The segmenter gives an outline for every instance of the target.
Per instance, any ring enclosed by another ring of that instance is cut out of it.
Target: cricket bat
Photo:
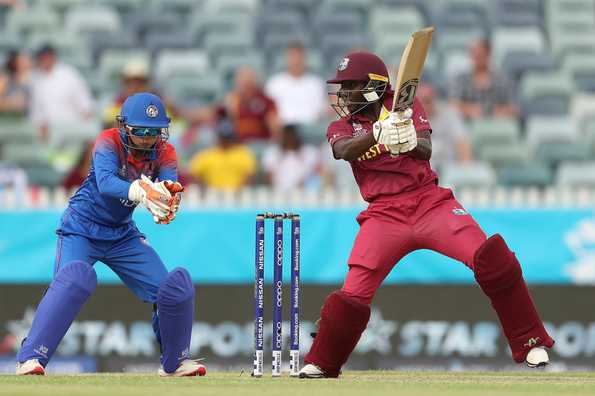
[[[395,92],[393,100],[391,112],[401,112],[413,106],[414,100],[421,76],[423,67],[432,39],[432,34],[436,28],[428,27],[421,30],[414,32],[408,42],[401,57],[400,64],[396,75],[394,88]]]

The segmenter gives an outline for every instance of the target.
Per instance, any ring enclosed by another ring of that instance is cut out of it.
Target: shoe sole
[[[45,375],[45,372],[43,368],[39,367],[36,368],[28,372],[24,373],[16,374],[19,375]]]
[[[542,368],[546,367],[549,363],[550,362],[541,362],[537,364],[531,364],[528,362],[526,362],[526,365],[531,368]]]
[[[299,378],[302,379],[322,379],[327,377],[323,375],[309,375],[305,373],[299,373]]]
[[[198,368],[195,370],[187,373],[181,374],[167,374],[167,373],[164,375],[160,373],[159,376],[164,378],[171,377],[189,377],[198,376],[199,374],[199,370]]]

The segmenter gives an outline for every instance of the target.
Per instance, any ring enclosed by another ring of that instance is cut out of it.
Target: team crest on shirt
[[[151,104],[146,109],[146,115],[151,118],[154,118],[158,116],[159,112],[156,106]]]
[[[348,66],[349,62],[349,58],[343,58],[340,62],[338,66],[338,70],[341,71],[345,70]]]
[[[358,137],[366,134],[366,130],[361,124],[357,123],[353,123],[352,125],[354,130],[353,135],[353,137]]]

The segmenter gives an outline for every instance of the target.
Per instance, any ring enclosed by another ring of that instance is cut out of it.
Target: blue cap
[[[144,127],[167,128],[169,127],[170,120],[167,116],[164,104],[159,97],[151,93],[142,92],[144,93],[138,93],[128,97],[123,104],[120,111],[121,121],[126,125],[137,127]]]

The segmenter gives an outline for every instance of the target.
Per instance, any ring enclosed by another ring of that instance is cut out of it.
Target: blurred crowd
[[[355,188],[348,163],[335,163],[325,138],[325,125],[335,117],[330,108],[325,79],[332,76],[321,76],[311,73],[306,66],[307,49],[300,42],[293,42],[285,49],[285,69],[265,79],[249,66],[238,67],[235,71],[232,89],[224,95],[222,101],[201,106],[185,106],[168,98],[151,82],[150,65],[136,60],[128,62],[122,70],[120,91],[107,103],[100,104],[92,97],[91,90],[82,75],[73,67],[61,61],[57,50],[49,45],[43,45],[32,54],[16,51],[9,53],[0,76],[0,117],[26,117],[37,127],[39,141],[44,142],[51,138],[49,124],[58,123],[83,124],[91,119],[101,117],[103,128],[114,127],[119,108],[126,97],[137,92],[148,91],[163,96],[173,121],[170,141],[176,146],[181,164],[180,174],[183,181],[217,189],[236,190],[248,185],[267,184],[280,191],[298,188],[317,189],[327,186],[338,188]],[[424,81],[418,94],[434,127],[432,164],[438,171],[445,163],[473,161],[473,157],[467,124],[470,120],[487,117],[516,117],[519,111],[507,76],[502,71],[491,68],[489,42],[479,39],[470,46],[468,53],[474,67],[452,78],[445,93],[430,81]],[[89,141],[71,171],[66,174],[62,185],[68,188],[76,187],[86,176],[92,150]],[[311,134],[304,140],[304,130]]]

